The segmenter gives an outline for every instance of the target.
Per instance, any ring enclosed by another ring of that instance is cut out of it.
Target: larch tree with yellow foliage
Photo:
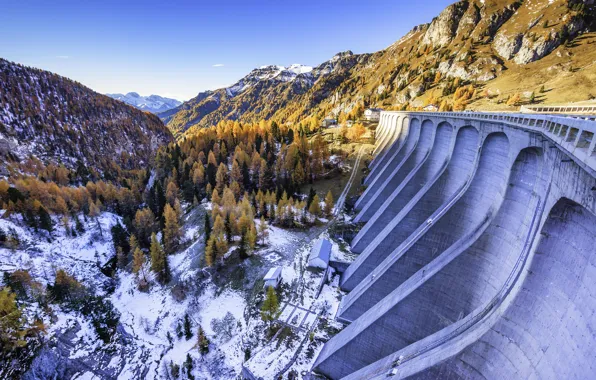
[[[324,201],[324,211],[326,216],[328,217],[332,215],[332,213],[334,205],[334,200],[331,191],[328,191]]]
[[[175,210],[169,205],[171,204],[166,204],[164,211],[165,226],[163,231],[164,235],[164,241],[165,249],[168,254],[172,254],[178,247],[180,240],[181,235],[179,222],[178,221],[178,216]]]

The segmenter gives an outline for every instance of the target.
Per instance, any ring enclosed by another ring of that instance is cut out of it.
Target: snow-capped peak
[[[287,67],[278,65],[265,65],[253,70],[245,77],[233,85],[225,89],[229,97],[233,97],[237,95],[260,81],[267,81],[271,80],[285,82],[289,82],[294,80],[299,76],[303,76],[308,75],[313,69],[313,67],[299,64],[293,64]]]
[[[158,95],[142,96],[135,92],[130,92],[125,95],[121,94],[105,94],[108,96],[126,103],[136,108],[154,113],[163,112],[176,107],[183,103],[174,99],[162,97]]]

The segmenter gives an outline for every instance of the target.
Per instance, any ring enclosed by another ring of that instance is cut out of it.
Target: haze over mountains
[[[175,99],[168,98],[157,95],[142,96],[135,92],[130,92],[126,94],[115,93],[113,94],[106,94],[107,96],[124,102],[138,109],[155,113],[163,112],[179,106],[182,102]]]
[[[469,108],[506,109],[507,97],[519,93],[528,95],[542,86],[552,90],[542,96],[541,102],[576,101],[590,99],[596,75],[589,65],[596,59],[594,28],[594,1],[560,0],[515,1],[511,0],[464,0],[451,5],[428,24],[419,25],[387,49],[371,54],[341,53],[312,69],[297,64],[289,67],[267,66],[256,69],[230,87],[201,93],[196,97],[173,109],[159,115],[177,136],[192,126],[205,127],[226,119],[246,121],[274,118],[281,122],[298,122],[305,118],[348,115],[357,105],[391,108],[420,107],[428,103],[439,105],[444,99],[448,108],[460,107],[465,103]],[[455,99],[453,95],[459,86],[473,84],[469,95]]]

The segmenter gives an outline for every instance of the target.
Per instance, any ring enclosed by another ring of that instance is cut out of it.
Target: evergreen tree
[[[232,223],[231,219],[230,214],[227,214],[225,218],[224,229],[227,242],[230,243],[232,242],[232,236],[233,238],[232,229]]]
[[[118,246],[116,250],[116,252],[117,264],[118,268],[123,269],[128,265],[129,260],[128,256],[120,246]]]
[[[155,233],[153,233],[151,237],[150,255],[151,257],[151,268],[157,275],[158,281],[163,284],[167,283],[170,279],[170,273],[169,264],[165,253],[161,245],[158,241]]]
[[[42,206],[40,206],[38,210],[39,220],[39,227],[47,231],[50,235],[53,231],[53,223],[51,218],[49,214],[46,209]]]
[[[211,234],[212,231],[210,218],[208,213],[205,213],[204,222],[204,229],[206,237],[205,236],[205,241],[209,241]]]
[[[193,380],[195,379],[193,373],[192,375],[193,366],[194,368],[194,363],[190,355],[190,354],[187,353],[186,359],[184,363],[184,367],[186,371],[186,374],[189,380]]]
[[[112,239],[114,246],[116,250],[120,247],[122,249],[123,253],[127,255],[130,251],[129,237],[127,233],[125,228],[119,222],[111,228]]]
[[[315,190],[311,187],[309,191],[309,193],[307,199],[306,207],[309,208],[315,196],[317,195]]]
[[[241,259],[246,259],[248,256],[246,238],[246,232],[241,233],[241,237],[239,247],[239,255]]]
[[[184,335],[187,341],[191,339],[193,335],[192,331],[192,327],[190,319],[188,314],[186,313],[185,312],[184,321]]]

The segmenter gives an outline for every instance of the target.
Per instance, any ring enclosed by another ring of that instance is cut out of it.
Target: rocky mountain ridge
[[[257,77],[262,70],[278,70],[276,66],[257,69],[231,87],[202,94],[165,115],[159,114],[174,133],[180,135],[191,126],[203,127],[215,124],[224,119],[247,121],[274,118],[282,122],[299,122],[309,117],[321,118],[349,113],[358,105],[396,108],[421,106],[431,97],[436,103],[444,99],[457,107],[451,96],[460,85],[471,84],[477,89],[490,92],[491,81],[501,77],[519,86],[533,86],[531,75],[519,75],[514,79],[512,74],[528,69],[553,82],[564,73],[585,65],[592,53],[586,47],[594,41],[578,41],[581,35],[595,31],[596,8],[593,0],[461,0],[449,6],[429,23],[414,27],[408,34],[386,49],[373,54],[354,55],[350,52],[342,53],[308,72],[293,75],[291,80],[276,80],[276,75]],[[497,94],[510,91],[510,83],[500,84],[492,91]],[[484,100],[470,95],[465,101],[473,108],[475,103]],[[576,93],[572,100],[582,100],[588,94]],[[557,84],[550,96],[565,88]],[[587,89],[592,79],[593,68],[588,74]]]

